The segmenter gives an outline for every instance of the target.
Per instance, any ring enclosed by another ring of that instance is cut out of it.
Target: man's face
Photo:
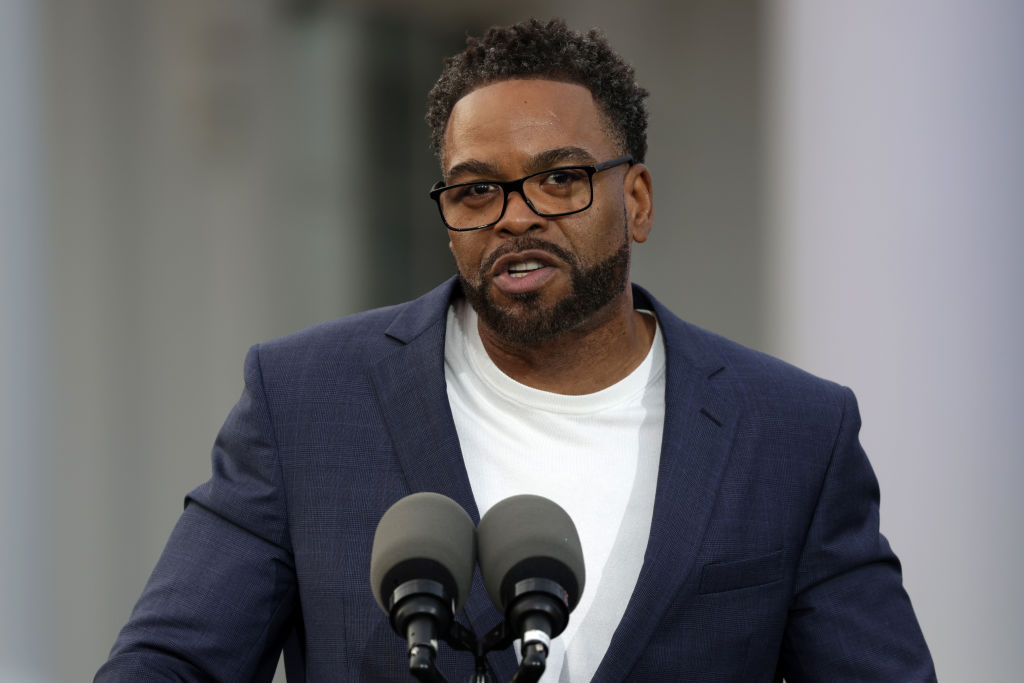
[[[645,240],[649,223],[638,227],[629,219],[635,210],[633,193],[628,189],[640,170],[622,166],[593,175],[593,204],[581,213],[546,219],[533,212],[518,193],[511,193],[503,218],[493,227],[476,231],[450,234],[452,249],[467,298],[488,328],[510,345],[531,345],[599,322],[615,301],[628,294],[630,239]],[[475,90],[455,103],[446,131],[443,161],[446,185],[481,180],[511,180],[558,166],[598,164],[623,154],[611,135],[588,89],[580,85],[538,79],[501,81]]]

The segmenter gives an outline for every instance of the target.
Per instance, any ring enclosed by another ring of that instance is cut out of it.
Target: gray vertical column
[[[758,80],[763,3],[692,0],[681,2],[658,0],[634,5],[623,3],[568,2],[557,11],[575,28],[602,27],[614,48],[635,66],[638,82],[650,91],[649,151],[647,161],[654,179],[655,223],[648,243],[634,246],[632,276],[681,316],[697,324],[751,346],[761,346],[764,337],[763,288],[764,249],[760,208],[761,96]]]
[[[180,512],[184,494],[210,476],[209,451],[220,424],[241,392],[241,362],[248,345],[362,307],[364,206],[351,178],[358,177],[359,105],[352,87],[362,49],[358,28],[342,10],[323,23],[292,22],[276,3],[229,3],[198,0],[158,3],[97,0],[87,3],[46,2],[39,16],[42,49],[40,90],[46,104],[44,201],[51,230],[45,256],[51,272],[37,277],[51,286],[53,419],[49,422],[55,462],[52,489],[53,602],[58,610],[51,637],[30,640],[46,644],[54,674],[41,680],[78,680],[98,669],[128,616]]]
[[[48,478],[52,460],[49,432],[46,355],[48,322],[45,257],[46,232],[39,199],[41,145],[38,126],[36,7],[31,0],[15,0],[0,4],[0,549],[0,681],[43,681],[51,678],[48,666],[51,605],[49,595],[50,571]]]
[[[793,0],[774,4],[768,91],[773,98],[771,181],[773,185],[772,316],[775,351],[788,359],[855,388],[865,421],[862,438],[882,483],[882,527],[903,559],[905,580],[942,680],[1018,680],[1024,661],[1019,635],[1024,631],[1024,535],[1020,483],[1024,478],[1019,427],[1024,388],[1024,191],[1024,3],[998,0],[870,0],[854,4]]]

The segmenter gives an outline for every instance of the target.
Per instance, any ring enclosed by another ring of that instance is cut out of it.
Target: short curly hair
[[[584,35],[569,29],[562,19],[553,19],[546,23],[531,19],[509,27],[492,27],[482,38],[468,37],[464,51],[445,59],[441,75],[429,93],[426,119],[430,129],[431,145],[439,160],[443,153],[443,139],[450,115],[457,101],[475,89],[499,81],[522,78],[542,78],[578,84],[588,88],[608,122],[612,133],[628,153],[638,162],[643,162],[646,152],[647,111],[644,101],[649,92],[635,83],[634,69],[612,50],[602,32],[594,28]]]

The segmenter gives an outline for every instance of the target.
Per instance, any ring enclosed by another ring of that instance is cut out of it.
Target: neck
[[[655,332],[655,320],[634,310],[631,289],[627,286],[624,294],[592,317],[585,325],[540,343],[527,346],[512,344],[501,338],[479,318],[478,327],[483,345],[492,361],[507,375],[527,386],[555,393],[578,395],[596,392],[621,380],[639,366],[649,351]]]

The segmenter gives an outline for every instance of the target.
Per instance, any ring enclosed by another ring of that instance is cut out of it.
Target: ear
[[[643,163],[637,163],[631,166],[624,179],[627,217],[629,224],[630,235],[635,242],[642,243],[647,240],[653,223],[653,201],[651,176],[648,168]]]

